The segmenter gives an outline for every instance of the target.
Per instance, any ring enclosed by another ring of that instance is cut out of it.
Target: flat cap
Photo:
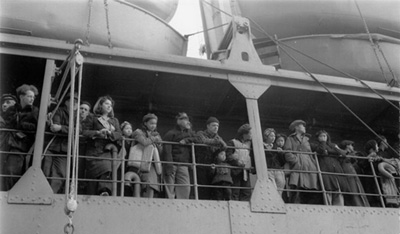
[[[295,127],[301,124],[304,124],[302,125],[306,126],[306,122],[302,120],[295,120],[289,125],[289,129],[292,131],[294,131]]]

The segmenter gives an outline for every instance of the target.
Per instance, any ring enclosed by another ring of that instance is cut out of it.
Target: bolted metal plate
[[[274,185],[272,181],[268,179],[259,179],[256,183],[251,199],[251,212],[258,212],[279,213],[286,213],[285,205],[282,199]]]
[[[49,205],[53,203],[52,202],[53,192],[50,186],[41,169],[39,168],[30,167],[27,172],[23,175],[8,193],[8,203],[27,204],[45,204]]]

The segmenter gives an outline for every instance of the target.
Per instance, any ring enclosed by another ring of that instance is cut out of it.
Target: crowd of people
[[[82,193],[105,196],[112,195],[113,191],[111,180],[123,180],[125,196],[164,197],[175,199],[189,199],[195,197],[193,184],[197,185],[198,199],[231,200],[249,201],[251,196],[251,173],[256,174],[252,146],[252,130],[250,124],[244,124],[238,128],[236,137],[226,142],[218,134],[220,121],[215,117],[209,117],[203,131],[194,132],[188,115],[184,112],[178,113],[175,119],[176,126],[163,136],[157,131],[158,117],[154,114],[150,113],[143,116],[141,126],[135,131],[129,121],[120,122],[113,113],[114,101],[110,96],[101,96],[93,107],[86,101],[78,103],[78,96],[71,97],[67,95],[59,107],[49,112],[46,130],[55,134],[46,134],[42,168],[55,194],[64,192],[67,163],[69,119],[79,111],[80,125],[79,155],[86,156],[79,159],[80,168],[78,177],[86,179],[79,188]],[[277,132],[272,128],[265,129],[263,136],[269,178],[274,184],[285,202],[294,203],[363,206],[380,206],[379,190],[381,188],[387,207],[399,207],[399,184],[400,166],[398,142],[390,146],[385,137],[381,136],[367,142],[363,153],[355,151],[353,141],[343,140],[339,145],[332,143],[328,132],[320,129],[313,138],[306,131],[306,123],[302,120],[295,120],[288,126],[292,133],[288,136]],[[35,132],[38,119],[38,108],[32,104],[39,91],[35,86],[25,84],[17,88],[16,95],[6,94],[1,97],[1,128],[13,131],[1,131],[1,190],[10,190],[29,165],[29,156],[33,150]],[[116,170],[125,172],[122,178],[113,178],[113,174]],[[380,186],[376,186],[374,172],[379,175]],[[196,167],[192,167],[195,160]]]

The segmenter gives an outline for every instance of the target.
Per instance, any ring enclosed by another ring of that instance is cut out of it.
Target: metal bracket
[[[257,180],[250,202],[252,212],[258,212],[279,213],[286,213],[286,208],[284,203],[275,186],[271,180],[265,178],[261,178]]]
[[[268,79],[252,79],[248,77],[244,77],[239,75],[229,74],[228,75],[228,79],[229,81],[243,96],[248,99],[258,99],[271,85],[271,81]]]
[[[222,60],[223,62],[228,63],[235,63],[239,62],[241,63],[246,62],[251,63],[257,65],[263,65],[253,45],[251,33],[249,20],[242,17],[234,16],[229,28],[225,35],[222,45],[226,46],[230,40],[229,48],[228,49],[227,60]]]
[[[12,188],[9,192],[8,197],[8,203],[17,204],[42,204],[51,205],[53,198],[53,192],[45,177],[45,176],[41,169],[39,168],[30,167],[26,173],[19,180]]]

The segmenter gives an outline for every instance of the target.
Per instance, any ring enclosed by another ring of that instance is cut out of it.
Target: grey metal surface
[[[128,48],[165,54],[186,55],[187,40],[164,21],[152,14],[137,7],[133,7],[118,1],[108,1],[108,20],[105,11],[105,7],[103,1],[93,1],[91,12],[91,18],[89,24],[89,6],[88,1],[72,1],[38,0],[33,1],[27,0],[6,0],[1,2],[0,28],[4,31],[15,33],[23,33],[32,36],[44,38],[49,38],[72,42],[79,38],[85,40],[88,24],[90,25],[89,34],[89,41],[91,44],[108,45],[108,38],[107,19],[109,22],[109,29],[113,47]]]
[[[84,57],[87,64],[94,64],[121,67],[150,70],[157,68],[157,71],[188,75],[189,78],[195,76],[228,80],[228,75],[238,75],[244,79],[251,78],[260,83],[269,83],[273,86],[292,88],[322,92],[326,92],[323,88],[317,84],[306,74],[301,72],[291,71],[281,69],[277,71],[271,66],[247,64],[245,63],[238,64],[236,63],[226,64],[215,61],[210,61],[171,55],[147,53],[142,51],[114,48],[111,55],[108,47],[91,45],[91,47],[82,47],[81,52]],[[0,53],[21,55],[33,57],[46,58],[63,60],[72,46],[61,41],[12,35],[2,34],[0,36],[1,41]],[[323,75],[316,75],[322,82],[335,93],[364,97],[379,98],[376,94],[373,93],[361,84],[353,79]],[[366,81],[367,84],[382,94],[385,98],[397,101],[400,93],[400,88],[389,87],[385,84],[376,82],[370,82]]]
[[[400,230],[399,225],[399,209],[315,206],[286,204],[287,214],[281,214],[251,212],[249,202],[228,202],[132,198],[123,198],[87,196],[79,196],[78,203],[78,209],[73,216],[73,223],[75,227],[75,233],[172,233],[190,233],[203,234],[216,233],[220,234],[235,233],[260,233],[317,234],[321,233],[360,234],[378,233],[393,234],[398,234]],[[65,198],[61,195],[56,195],[52,206],[42,205],[13,205],[7,203],[7,193],[1,191],[0,196],[1,222],[0,233],[38,233],[45,234],[62,233],[64,225],[69,221],[64,213]]]

